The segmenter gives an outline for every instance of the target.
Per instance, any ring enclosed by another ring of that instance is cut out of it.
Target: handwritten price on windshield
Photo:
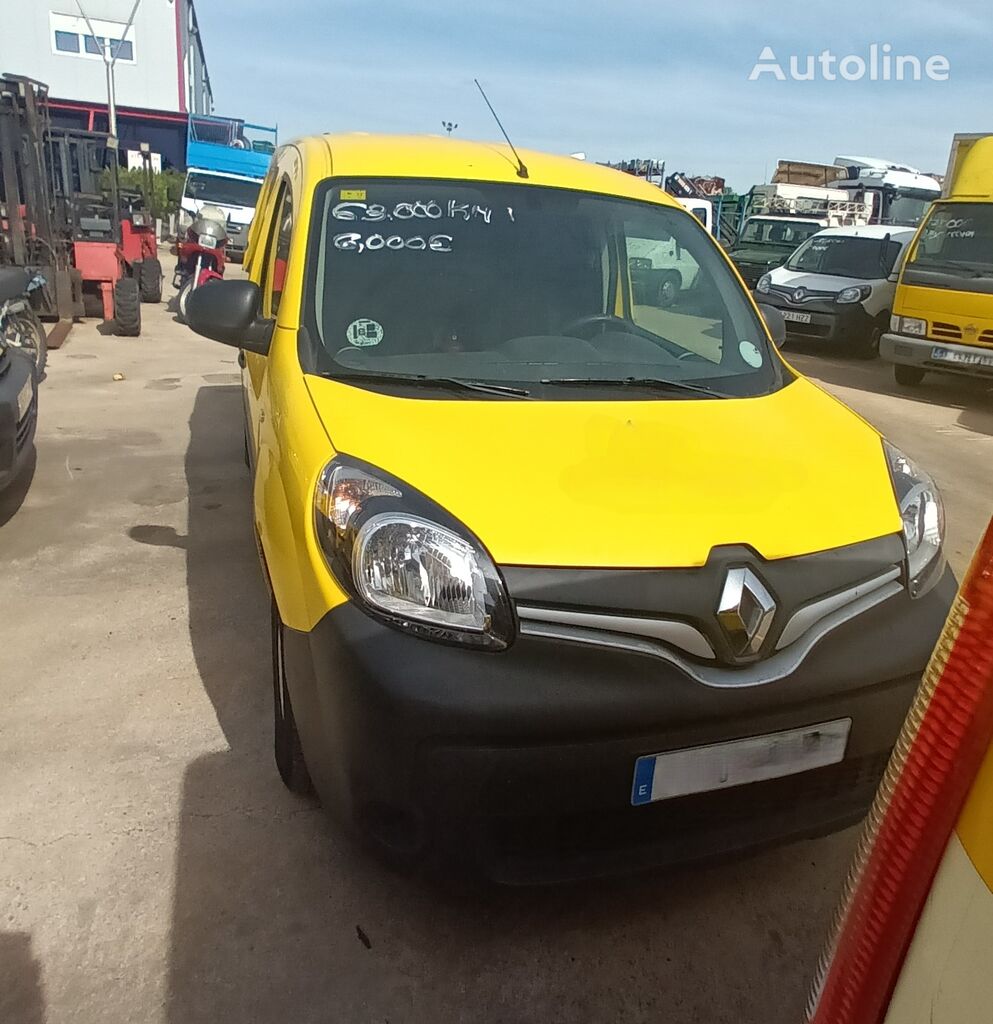
[[[435,234],[426,238],[420,235],[407,238],[397,235],[384,236],[377,233],[364,238],[357,232],[348,232],[335,235],[331,242],[337,250],[357,252],[387,250],[429,251],[446,253],[452,251],[453,236],[445,234]]]

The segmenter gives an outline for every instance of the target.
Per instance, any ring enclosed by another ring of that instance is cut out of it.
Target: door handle
[[[243,350],[239,350],[237,360],[238,364],[242,369],[246,368],[247,361]]]

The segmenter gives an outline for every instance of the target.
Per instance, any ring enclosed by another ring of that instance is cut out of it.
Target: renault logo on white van
[[[728,570],[717,611],[718,621],[729,642],[732,653],[736,656],[755,654],[759,652],[768,634],[776,609],[776,602],[756,574],[747,568],[733,568]]]
[[[794,302],[799,303],[805,299],[807,295],[806,289],[802,287],[799,287],[794,290],[792,298]]]

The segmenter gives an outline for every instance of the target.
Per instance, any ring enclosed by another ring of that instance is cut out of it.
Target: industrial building
[[[212,90],[193,0],[140,0],[131,26],[124,32],[135,0],[83,0],[84,17],[75,0],[44,2],[11,3],[0,40],[0,71],[23,75],[48,84],[53,123],[66,127],[107,131],[107,87],[103,51],[104,41],[109,39],[112,53],[116,54],[115,77],[121,150],[137,150],[139,142],[148,142],[164,166],[184,167],[188,114],[210,114],[213,108]]]

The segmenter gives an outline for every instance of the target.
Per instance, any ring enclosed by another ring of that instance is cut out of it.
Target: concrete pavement
[[[271,762],[267,607],[252,541],[235,352],[190,335],[163,307],[147,308],[141,339],[118,339],[81,324],[52,358],[42,396],[37,465],[31,489],[0,507],[0,1023],[80,1022],[413,1024],[622,1021],[795,1024],[856,837],[855,830],[728,864],[617,883],[538,891],[456,889],[401,878],[362,855],[313,805],[284,791]],[[993,507],[993,389],[950,379],[897,395],[889,367],[806,352],[789,358],[876,424],[936,476],[948,501],[950,558],[960,573]]]

